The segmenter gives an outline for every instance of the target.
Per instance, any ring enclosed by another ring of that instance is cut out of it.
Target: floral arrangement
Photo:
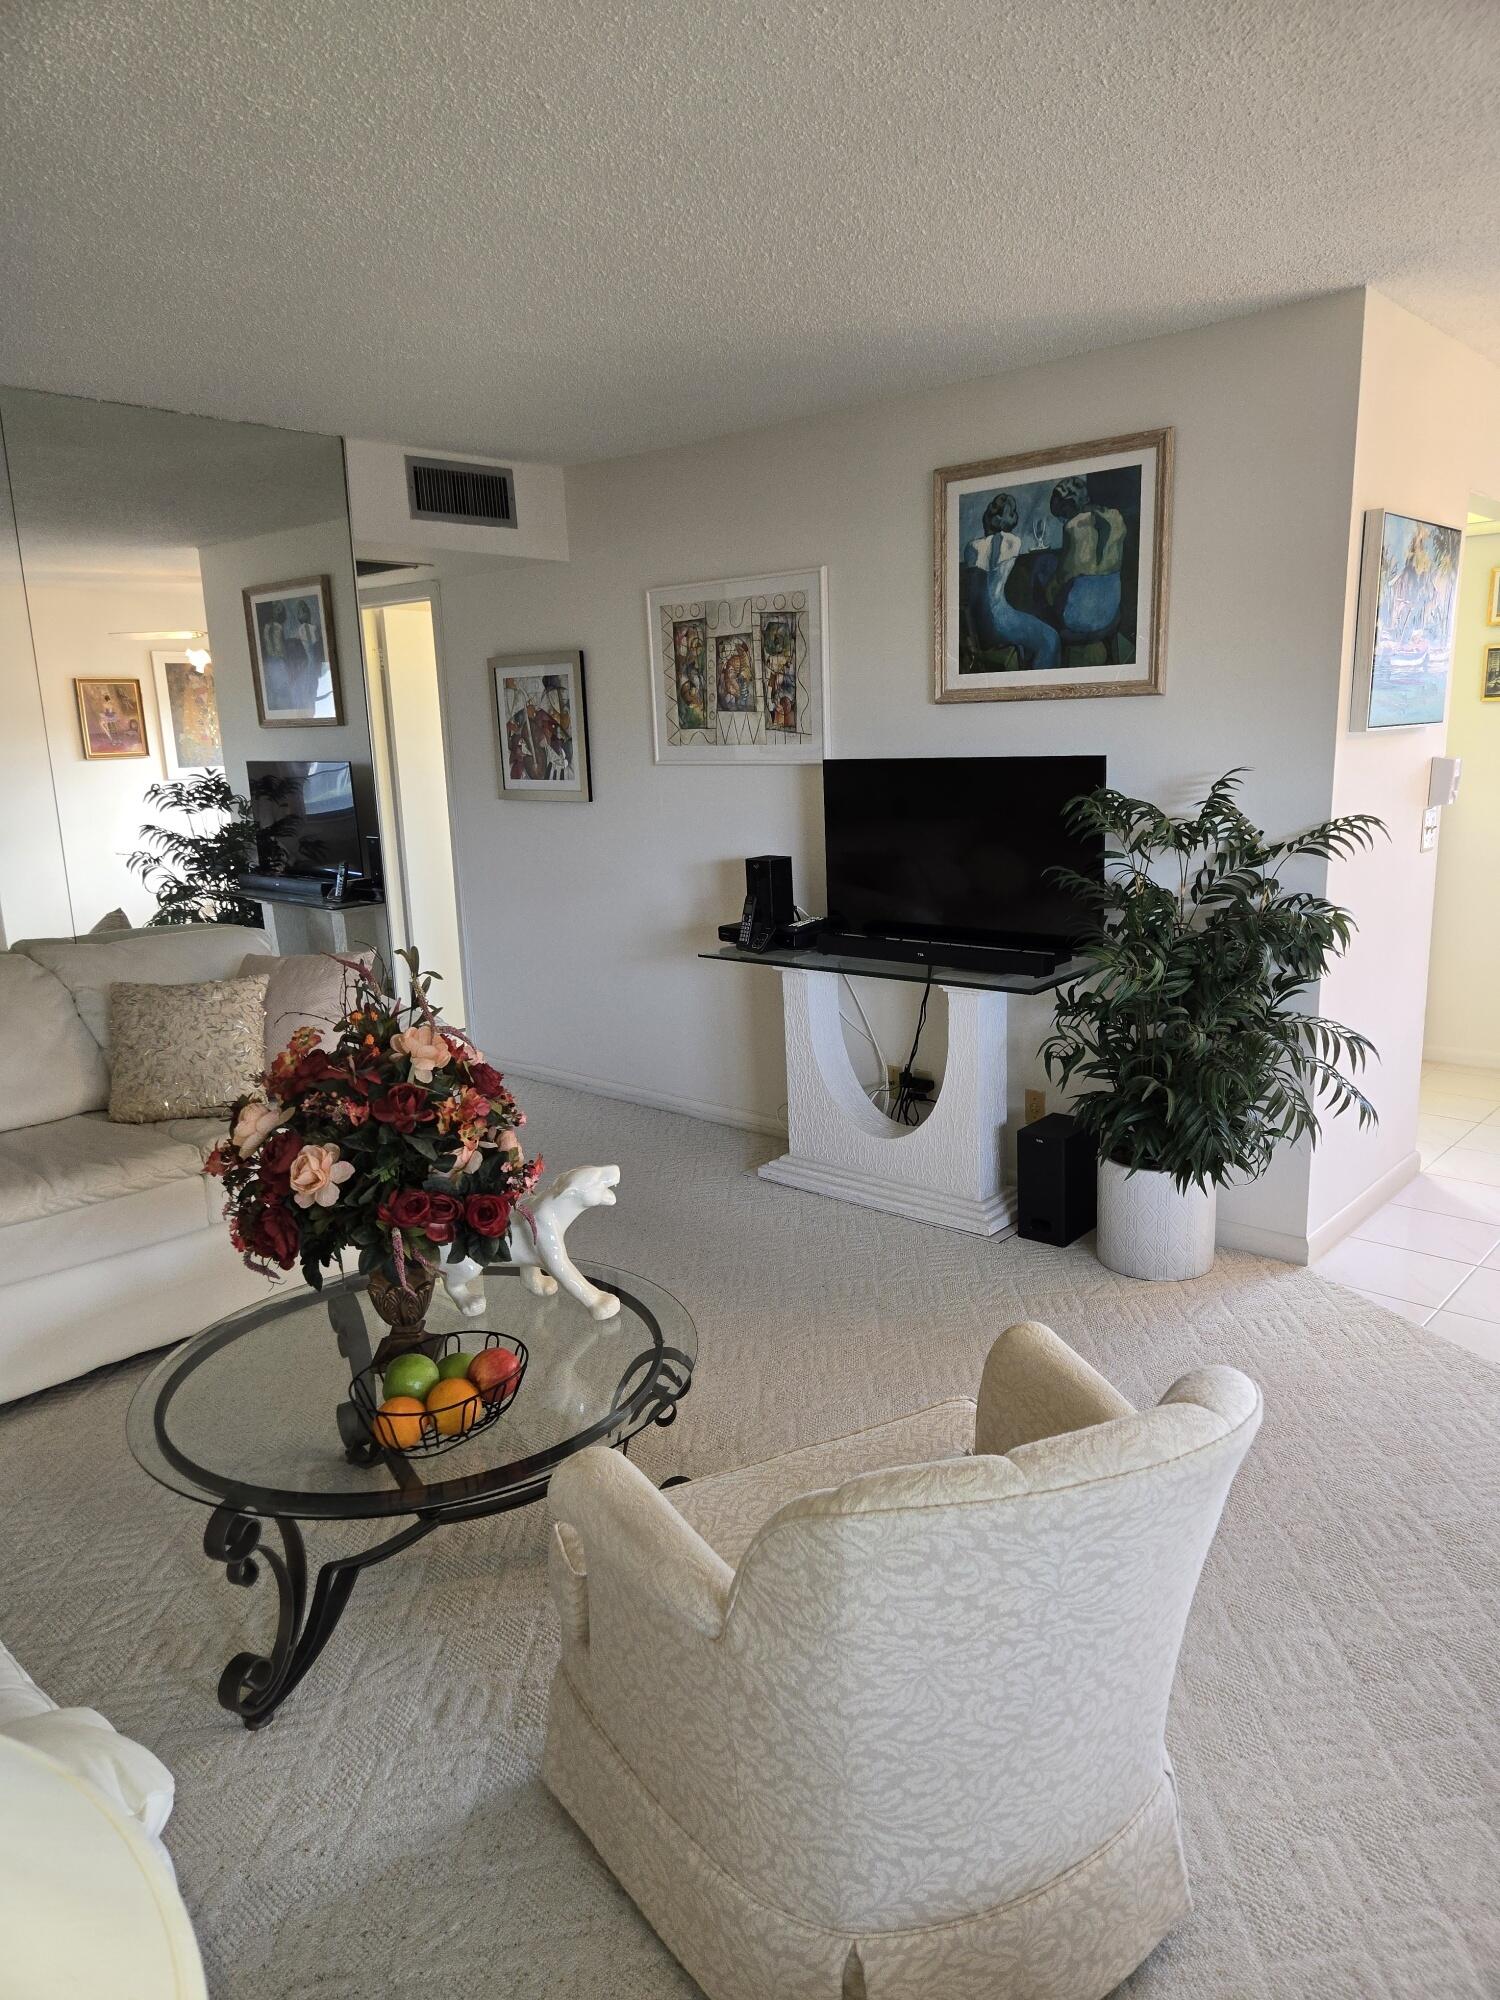
[[[229,1134],[210,1153],[204,1171],[223,1180],[231,1239],[250,1267],[269,1274],[299,1265],[309,1284],[320,1290],[323,1269],[356,1250],[361,1273],[386,1268],[407,1289],[412,1265],[431,1270],[444,1247],[453,1258],[493,1259],[508,1232],[513,1209],[535,1186],[545,1163],[526,1159],[518,1133],[525,1117],[496,1071],[463,1033],[442,1024],[429,996],[432,981],[412,951],[399,954],[411,970],[412,1000],[404,1006],[383,991],[366,965],[347,959],[345,1006],[329,1047],[316,1027],[299,1028],[250,1093],[233,1106]]]

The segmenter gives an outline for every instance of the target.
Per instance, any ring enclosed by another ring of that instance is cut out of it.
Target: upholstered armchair
[[[677,1958],[715,2000],[1102,2000],[1190,1908],[1164,1725],[1185,1618],[1229,1487],[1261,1419],[1259,1390],[1233,1368],[1207,1367],[1181,1378],[1155,1408],[1140,1412],[1046,1327],[1026,1322],[1000,1335],[986,1362],[977,1404],[966,1399],[662,1494],[620,1454],[594,1447],[553,1478],[552,1582],[564,1633],[543,1767],[548,1784]]]

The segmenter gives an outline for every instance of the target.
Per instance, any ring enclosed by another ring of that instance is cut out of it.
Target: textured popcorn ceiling
[[[0,0],[0,379],[321,429],[545,457],[587,458],[685,440],[1229,316],[1311,293],[1371,282],[1450,333],[1500,358],[1500,4],[1491,0],[1036,0],[1022,7],[981,0],[318,0]]]

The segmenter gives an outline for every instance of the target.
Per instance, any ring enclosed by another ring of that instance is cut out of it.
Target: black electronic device
[[[355,799],[351,763],[341,760],[279,760],[247,762],[247,783],[257,830],[258,873],[269,875],[330,881],[342,864],[349,877],[361,880],[366,854]]]
[[[1067,1245],[1096,1225],[1096,1151],[1093,1139],[1068,1115],[1054,1112],[1023,1127],[1017,1138],[1018,1235],[1028,1240]]]
[[[819,949],[960,965],[959,946],[976,952],[975,964],[1000,969],[1051,971],[1096,927],[1096,916],[1085,900],[1053,879],[1053,869],[1068,868],[1090,880],[1103,879],[1103,839],[1071,830],[1064,817],[1068,802],[1105,784],[1105,757],[1103,756],[832,759],[823,764],[828,921]],[[995,948],[1038,955],[1014,966],[995,967]]]
[[[383,890],[383,869],[380,834],[376,833],[369,833],[364,836],[364,870],[366,879],[372,888],[378,891]]]
[[[747,858],[745,865],[747,891],[737,932],[733,939],[741,949],[762,952],[783,941],[799,915],[793,899],[791,859],[787,856],[767,855]]]
[[[839,930],[825,923],[804,948],[835,956],[847,956],[998,974],[1011,973],[1042,978],[1052,974],[1072,956],[1072,947],[1029,947],[962,943],[945,939],[915,940]]]

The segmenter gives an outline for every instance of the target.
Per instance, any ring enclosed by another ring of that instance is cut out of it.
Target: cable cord
[[[926,1099],[927,1087],[917,1088],[914,1072],[926,1019],[934,968],[929,964],[923,990],[916,1028],[908,1057],[899,1077],[898,1084],[889,1114],[895,1122],[910,1126],[918,1123],[918,1106]]]

